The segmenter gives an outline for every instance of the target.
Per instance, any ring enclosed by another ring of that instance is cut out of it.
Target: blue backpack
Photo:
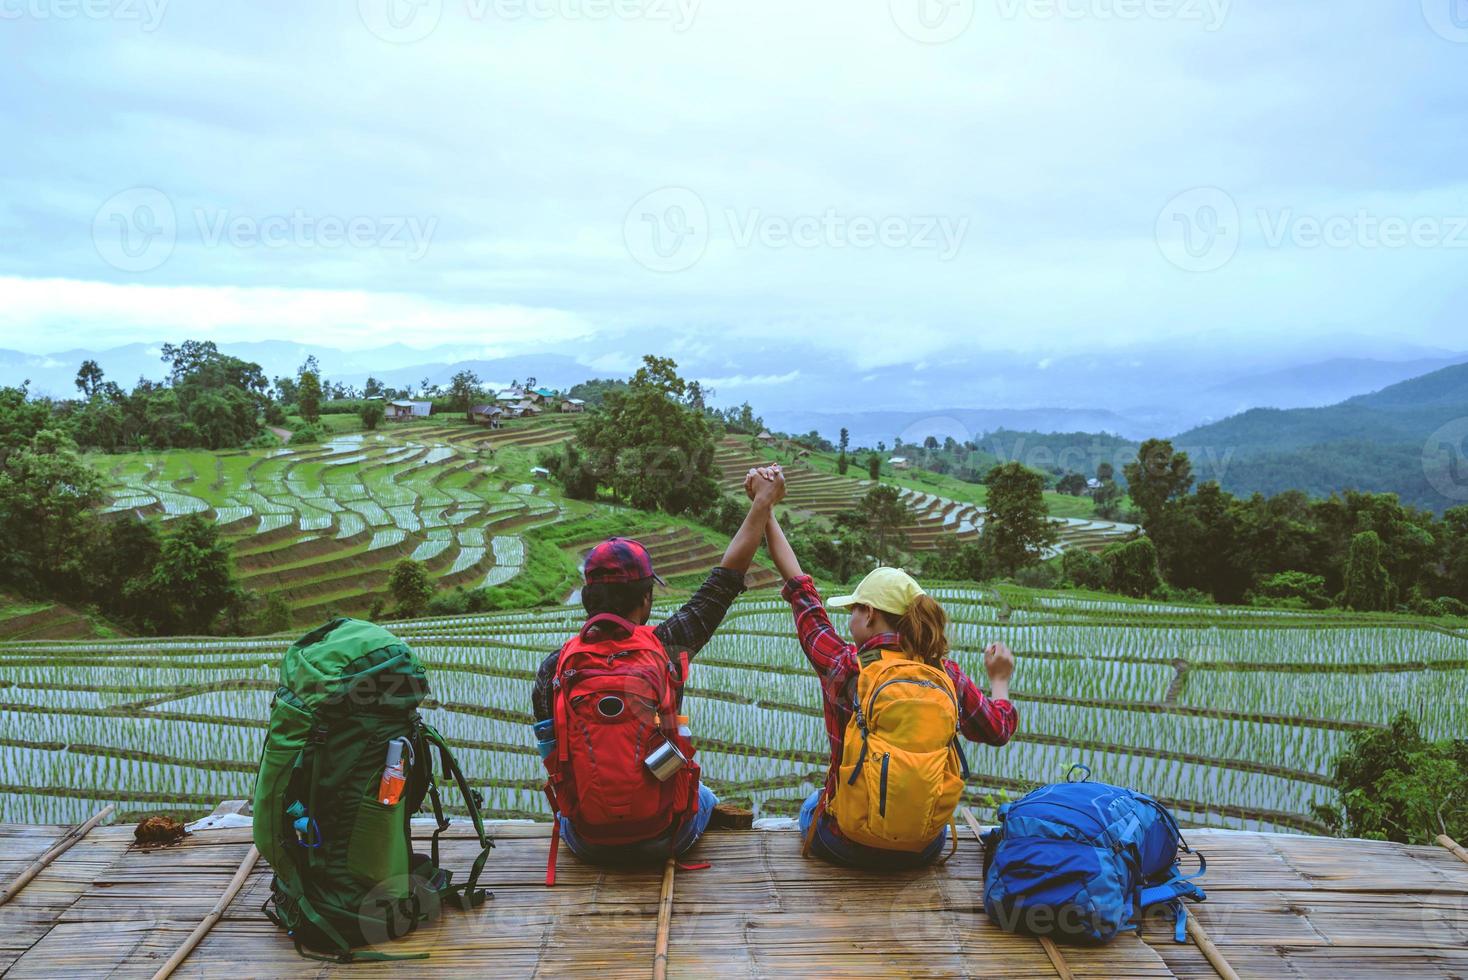
[[[1171,813],[1147,794],[1084,779],[1042,787],[998,809],[999,826],[985,834],[985,912],[1002,929],[1082,943],[1104,943],[1120,932],[1137,926],[1141,913],[1154,905],[1169,904],[1175,912],[1175,940],[1186,942],[1186,913],[1181,899],[1206,900],[1205,892],[1192,880],[1203,876],[1207,864],[1199,853],[1200,870],[1184,877],[1178,865],[1179,850],[1192,853]]]

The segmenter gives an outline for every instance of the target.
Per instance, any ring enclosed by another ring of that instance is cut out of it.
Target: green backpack
[[[479,810],[481,799],[467,784],[444,740],[417,712],[428,691],[424,668],[410,648],[386,629],[358,619],[336,619],[300,638],[284,655],[253,798],[255,844],[274,872],[271,895],[261,910],[293,938],[301,955],[341,962],[411,958],[371,952],[353,952],[353,947],[398,939],[437,914],[445,903],[466,910],[480,905],[489,894],[476,886],[491,847]],[[437,748],[444,780],[457,783],[482,847],[465,884],[451,885],[451,873],[439,867],[439,836],[447,827],[429,753]],[[428,857],[413,854],[409,819],[429,798],[438,824]],[[390,806],[379,801],[379,790],[391,744],[397,740],[405,778],[399,798]]]

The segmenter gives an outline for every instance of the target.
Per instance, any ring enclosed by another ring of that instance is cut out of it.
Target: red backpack
[[[553,686],[553,712],[556,748],[544,761],[549,774],[545,790],[555,817],[546,885],[553,885],[561,815],[569,819],[579,838],[593,845],[637,844],[667,833],[672,841],[698,810],[699,771],[690,739],[679,732],[678,701],[689,663],[686,652],[674,666],[653,629],[608,613],[592,617],[560,651]],[[648,765],[650,756],[660,762],[661,780]]]

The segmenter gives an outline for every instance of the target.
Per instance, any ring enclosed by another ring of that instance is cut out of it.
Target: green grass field
[[[1018,737],[1005,748],[970,745],[969,801],[987,819],[997,804],[1085,763],[1097,777],[1161,796],[1191,825],[1319,833],[1310,804],[1332,800],[1329,766],[1354,730],[1386,724],[1398,710],[1413,714],[1429,737],[1461,735],[1467,725],[1468,632],[1399,617],[1309,614],[1141,603],[1007,588],[1001,591],[935,587],[950,612],[955,656],[974,677],[983,679],[980,651],[990,640],[1006,640],[1019,655],[1014,689],[1021,720]],[[266,638],[16,642],[0,644],[1,821],[78,821],[107,800],[127,815],[157,810],[200,814],[222,799],[248,796],[280,655],[290,638]],[[716,791],[768,814],[789,814],[820,779],[827,759],[817,684],[795,642],[789,609],[766,592],[743,598],[693,668],[687,702],[705,776]],[[557,608],[391,623],[428,664],[434,699],[424,712],[456,745],[495,815],[545,817],[540,764],[529,733],[529,692],[534,669],[577,625],[579,609]]]

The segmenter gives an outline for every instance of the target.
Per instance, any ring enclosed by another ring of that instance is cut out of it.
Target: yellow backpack
[[[857,682],[855,708],[847,727],[835,794],[827,807],[845,837],[857,843],[889,850],[920,852],[953,820],[964,786],[967,766],[957,741],[958,705],[954,684],[946,671],[906,657],[901,651],[885,650],[864,653]]]

